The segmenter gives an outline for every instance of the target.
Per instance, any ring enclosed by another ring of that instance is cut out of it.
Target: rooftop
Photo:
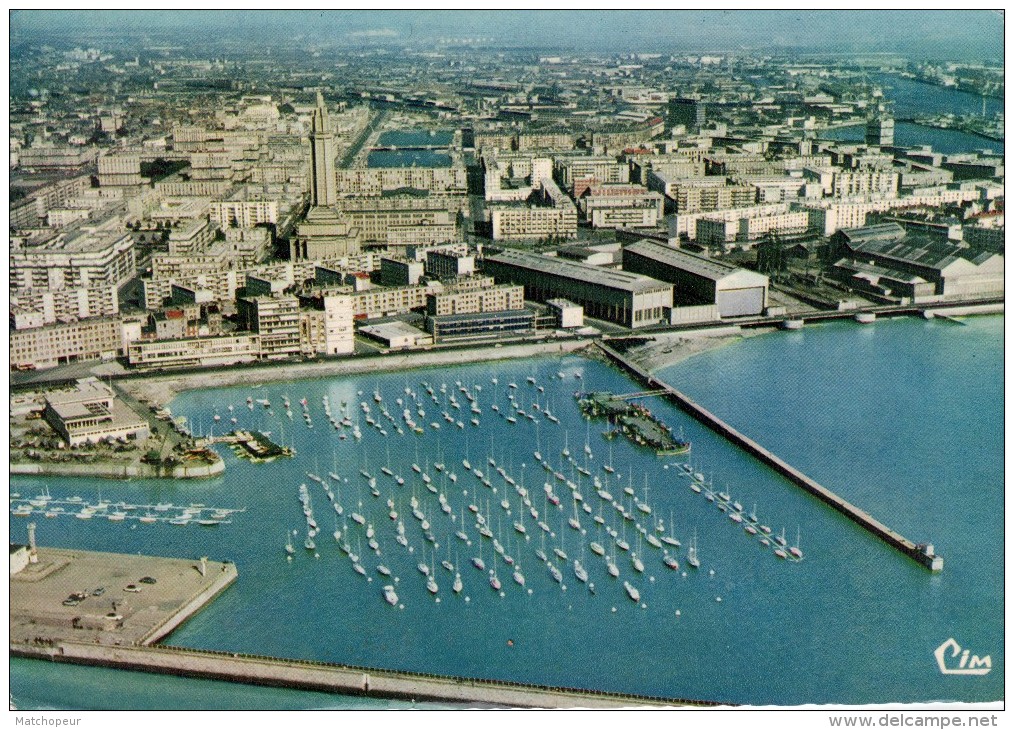
[[[485,260],[524,268],[552,275],[574,279],[634,293],[669,288],[669,284],[643,275],[607,269],[508,249],[498,254],[487,256]]]
[[[695,254],[648,240],[643,240],[627,246],[624,250],[653,259],[665,265],[680,269],[702,277],[716,280],[724,278],[739,271],[744,271],[733,265]]]

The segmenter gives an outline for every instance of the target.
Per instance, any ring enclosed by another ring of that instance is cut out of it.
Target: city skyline
[[[278,39],[280,32],[288,38],[346,45],[396,45],[441,42],[467,42],[495,46],[612,52],[745,52],[762,50],[837,53],[900,53],[923,58],[947,57],[1000,61],[1003,57],[1003,14],[988,10],[861,10],[743,10],[539,11],[535,10],[431,11],[200,11],[34,11],[19,10],[11,13],[11,34],[50,35],[101,33],[156,35],[161,32],[200,31],[200,43],[208,43],[207,32],[225,33],[234,38]],[[882,34],[883,28],[907,28],[907,33]]]

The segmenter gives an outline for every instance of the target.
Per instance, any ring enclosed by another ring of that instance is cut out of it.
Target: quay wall
[[[670,385],[660,380],[604,343],[598,342],[598,346],[609,357],[648,387],[662,389],[680,408],[781,474],[792,482],[831,507],[897,550],[935,572],[942,569],[943,561],[941,557],[924,552],[922,548],[859,508],[818,483],[731,426]]]
[[[179,626],[212,602],[215,597],[229,586],[237,579],[238,573],[235,564],[226,563],[221,566],[221,571],[213,583],[197,594],[182,608],[170,617],[163,623],[153,628],[141,641],[141,645],[150,645],[166,637]]]
[[[176,374],[128,376],[119,378],[116,384],[136,396],[153,397],[161,403],[167,403],[178,393],[190,390],[358,374],[366,372],[380,372],[439,366],[461,365],[482,362],[525,358],[538,355],[570,353],[587,347],[591,340],[586,338],[565,338],[533,343],[471,346],[400,353],[390,352],[382,355],[345,358],[306,363],[241,367],[208,371],[189,371]]]
[[[63,662],[297,689],[369,697],[532,708],[614,708],[636,706],[716,706],[715,702],[675,699],[507,682],[405,672],[222,652],[171,647],[115,647],[62,641],[51,646],[11,644],[11,655]]]
[[[165,470],[159,470],[147,464],[134,463],[130,464],[97,463],[90,464],[70,463],[11,462],[9,466],[9,474],[119,479],[148,478],[167,478],[182,479],[214,477],[224,472],[225,464],[222,458],[211,464],[193,465],[181,465],[173,468],[171,473]]]

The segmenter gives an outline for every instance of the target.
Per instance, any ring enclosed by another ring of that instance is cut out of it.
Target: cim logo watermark
[[[933,652],[940,672],[946,675],[974,675],[979,676],[987,674],[991,671],[991,659],[989,655],[982,657],[971,655],[968,649],[963,649],[954,638],[949,638]],[[957,659],[956,666],[948,666],[949,662],[953,663]]]

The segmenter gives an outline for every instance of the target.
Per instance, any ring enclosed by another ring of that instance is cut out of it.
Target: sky
[[[349,11],[316,10],[298,11],[24,11],[12,12],[11,31],[43,34],[73,29],[129,33],[169,30],[198,41],[212,32],[253,38],[316,35],[324,39],[352,43],[395,43],[427,42],[443,38],[487,38],[502,45],[618,52],[657,51],[730,51],[765,48],[798,48],[850,52],[897,52],[929,57],[975,58],[1003,60],[1003,15],[991,10],[958,11],[906,10],[880,11],[826,10],[649,10],[633,11],[445,10],[415,11],[393,10]]]

